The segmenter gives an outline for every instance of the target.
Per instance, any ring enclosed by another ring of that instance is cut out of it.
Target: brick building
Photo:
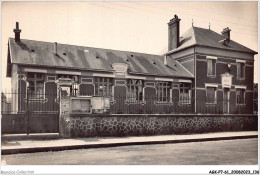
[[[192,27],[180,37],[180,19],[176,16],[168,22],[169,34],[168,52],[163,55],[155,55],[140,53],[71,45],[56,43],[20,39],[20,31],[18,22],[14,30],[15,38],[8,38],[7,76],[12,78],[12,89],[20,94],[12,99],[19,103],[12,103],[12,111],[24,111],[26,107],[25,99],[29,101],[32,111],[59,111],[58,96],[49,93],[58,94],[57,79],[62,78],[72,79],[73,84],[70,88],[71,96],[73,96],[71,112],[88,113],[99,113],[108,112],[112,114],[123,113],[147,113],[151,114],[164,113],[216,113],[220,114],[227,113],[253,113],[253,90],[254,56],[256,52],[231,40],[230,35],[231,30],[226,28],[219,34],[209,29]]]

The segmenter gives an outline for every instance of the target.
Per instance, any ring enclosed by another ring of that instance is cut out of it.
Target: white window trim
[[[81,75],[81,72],[77,72],[67,71],[56,70],[55,73],[58,74],[71,75]]]
[[[192,80],[180,79],[175,80],[177,79],[173,80],[173,82],[187,83],[192,83]]]
[[[245,85],[235,85],[235,89],[246,89],[247,86]]]
[[[56,77],[57,76],[51,76],[47,75],[47,82],[55,82],[56,81]],[[54,77],[55,79],[55,80],[49,80],[49,77]]]
[[[206,56],[206,59],[212,59],[217,60],[217,57],[213,56]]]
[[[246,65],[246,60],[236,60],[236,63],[245,63]]]
[[[79,84],[93,84],[93,78],[81,78],[81,83]],[[91,82],[83,82],[83,79],[91,79]]]
[[[139,76],[127,75],[124,77],[127,79],[135,79],[142,80],[146,80],[146,77]]]
[[[24,72],[28,72],[37,73],[47,73],[47,70],[43,69],[39,69],[29,68],[24,68]]]
[[[205,84],[206,89],[208,87],[213,87],[218,88],[218,84],[206,83]]]
[[[163,78],[155,78],[155,81],[164,81],[173,82],[173,79]]]

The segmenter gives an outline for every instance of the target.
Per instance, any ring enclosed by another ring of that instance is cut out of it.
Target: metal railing
[[[28,91],[25,93],[18,92],[14,91],[7,91],[1,93],[1,114],[24,114],[29,112],[32,113],[47,113],[45,114],[54,113],[58,113],[59,111],[59,106],[57,93],[48,92],[44,93],[35,93]]]
[[[241,114],[250,113],[250,106],[245,104],[236,104],[236,100],[216,100],[210,101],[206,99],[198,98],[196,100],[191,98],[159,98],[155,96],[146,96],[141,98],[141,100],[135,96],[130,96],[122,95],[120,96],[110,96],[109,113],[112,114],[195,114],[193,113],[202,114],[224,114],[228,113],[233,114]],[[59,94],[50,92],[42,93],[35,93],[28,91],[26,93],[12,92],[2,92],[1,105],[1,113],[3,114],[32,113],[59,113]],[[90,94],[81,94],[80,96],[83,96],[96,97]],[[79,96],[78,94],[72,93],[71,96]]]

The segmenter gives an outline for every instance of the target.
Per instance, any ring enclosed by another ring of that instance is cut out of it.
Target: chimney
[[[57,42],[54,42],[54,54],[57,55]]]
[[[20,42],[20,36],[21,30],[19,28],[19,22],[16,22],[16,27],[13,31],[15,34],[15,42]]]
[[[168,66],[166,65],[168,65],[167,60],[167,55],[164,55],[164,65]]]
[[[170,22],[168,24],[168,51],[175,49],[178,47],[179,47],[180,43],[179,39],[180,31],[180,22],[181,18],[180,20],[177,15],[174,15],[174,18],[170,20]]]
[[[221,32],[223,36],[225,36],[227,39],[227,41],[230,41],[230,34],[231,28],[230,30],[227,26],[227,28],[224,28],[222,32]]]

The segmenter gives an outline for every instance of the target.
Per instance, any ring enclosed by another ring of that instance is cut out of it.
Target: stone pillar
[[[56,81],[59,92],[60,111],[59,116],[59,132],[62,138],[69,138],[70,136],[70,101],[71,87],[73,82],[74,81],[68,78],[61,78]]]

